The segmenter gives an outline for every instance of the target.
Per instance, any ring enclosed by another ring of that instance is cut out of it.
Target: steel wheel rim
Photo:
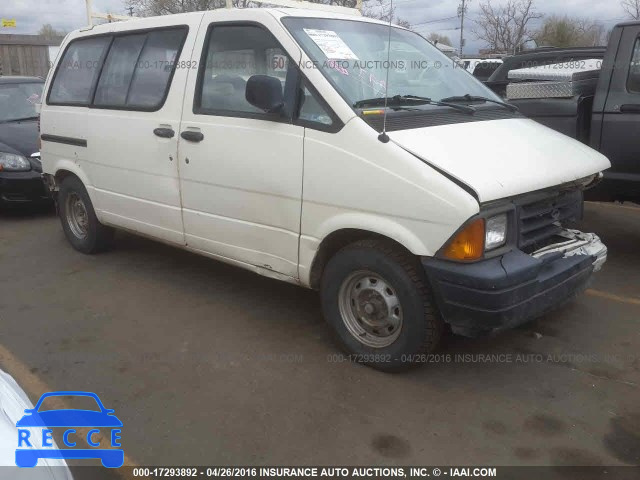
[[[65,210],[67,223],[74,236],[80,239],[85,239],[88,234],[88,215],[86,207],[80,196],[77,193],[73,192],[67,196],[65,204]]]
[[[396,341],[401,332],[403,321],[402,308],[395,289],[381,275],[365,270],[360,270],[352,273],[344,280],[340,288],[338,297],[339,309],[343,321],[349,332],[362,344],[375,348],[385,348]]]

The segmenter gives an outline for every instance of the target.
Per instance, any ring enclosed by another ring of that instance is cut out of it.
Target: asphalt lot
[[[83,390],[97,392],[107,408],[113,408],[124,424],[122,438],[128,461],[143,465],[281,464],[362,465],[375,464],[610,465],[640,465],[640,208],[588,203],[582,229],[599,233],[609,247],[609,260],[585,295],[530,325],[487,339],[448,338],[438,361],[406,374],[388,375],[354,364],[335,361],[337,351],[324,325],[317,293],[269,279],[144,239],[119,232],[113,252],[89,257],[74,251],[65,239],[56,216],[50,213],[26,212],[0,215],[0,368],[14,375],[34,401],[46,390]]]

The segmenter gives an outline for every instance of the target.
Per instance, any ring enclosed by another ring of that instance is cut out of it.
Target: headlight
[[[507,214],[501,214],[489,218],[486,220],[485,243],[485,251],[491,250],[506,244],[507,224]]]
[[[31,165],[27,159],[24,156],[10,153],[0,152],[0,171],[27,171],[31,170]]]
[[[493,216],[484,218],[483,217],[477,218],[467,224],[452,237],[441,252],[441,256],[450,260],[463,261],[471,261],[481,259],[486,251],[493,250],[506,244],[507,239],[508,217],[507,212]]]

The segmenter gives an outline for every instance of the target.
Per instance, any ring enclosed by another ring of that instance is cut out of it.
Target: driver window
[[[256,26],[221,26],[213,28],[209,35],[204,68],[201,72],[200,91],[196,93],[195,113],[220,113],[225,111],[241,113],[262,114],[263,112],[246,101],[245,94],[247,80],[254,75],[268,75],[280,79],[284,93],[289,63],[287,55],[268,31]]]
[[[307,122],[319,124],[323,126],[329,126],[333,125],[333,120],[325,108],[321,104],[317,97],[305,86],[302,89],[300,100],[300,106],[298,115],[298,119],[303,122]]]

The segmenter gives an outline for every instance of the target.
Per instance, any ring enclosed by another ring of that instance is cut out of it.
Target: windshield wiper
[[[455,96],[447,97],[440,100],[446,102],[487,102],[496,104],[504,107],[508,109],[513,112],[519,111],[518,107],[512,104],[492,99],[487,97],[479,96],[473,96],[469,94],[467,94],[460,96]]]
[[[389,107],[399,107],[409,105],[417,105],[426,104],[440,106],[446,106],[470,114],[474,114],[476,110],[474,107],[434,100],[430,98],[410,95],[397,95],[395,96],[386,98],[382,97],[361,100],[354,103],[353,106],[357,108],[381,106],[387,105]]]

